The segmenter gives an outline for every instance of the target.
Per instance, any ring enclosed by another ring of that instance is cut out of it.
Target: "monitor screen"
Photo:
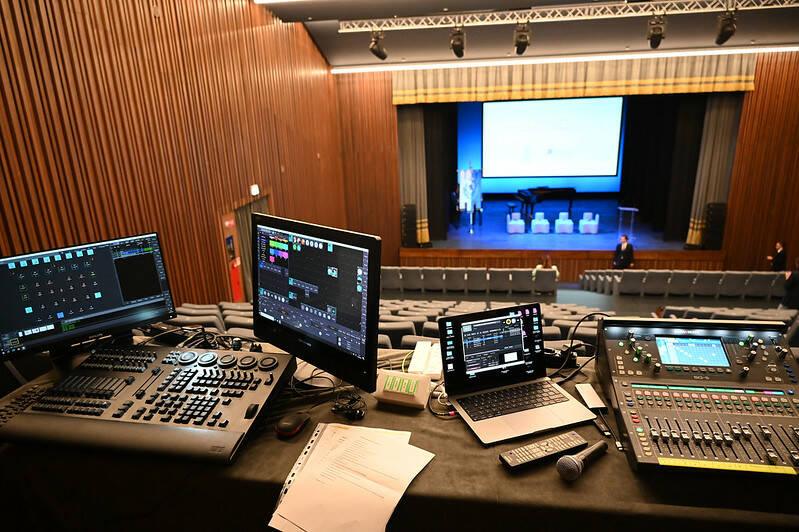
[[[667,365],[692,366],[706,366],[729,367],[730,364],[720,338],[663,337],[657,336],[656,342],[662,363]]]
[[[74,343],[96,334],[104,334],[174,317],[174,307],[157,234],[143,235],[11,257],[0,260],[0,289],[4,302],[0,320],[0,354],[7,356],[25,351],[40,351],[54,345]]]
[[[379,296],[380,238],[372,236],[269,216],[254,214],[253,219],[253,285],[256,336],[285,350],[290,353],[367,391],[374,391],[376,384],[376,370],[377,308]]]

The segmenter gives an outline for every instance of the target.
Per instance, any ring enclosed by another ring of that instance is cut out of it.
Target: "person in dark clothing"
[[[784,287],[784,294],[782,302],[780,306],[782,308],[799,309],[799,271],[786,271],[785,273],[786,279]]]
[[[786,271],[786,254],[784,244],[782,241],[777,241],[775,245],[776,250],[776,254],[773,256],[767,256],[766,259],[772,262],[771,269],[773,271]]]
[[[616,247],[613,263],[613,269],[625,269],[634,266],[634,257],[633,252],[634,252],[632,244],[629,244],[627,235],[622,235],[620,243]]]

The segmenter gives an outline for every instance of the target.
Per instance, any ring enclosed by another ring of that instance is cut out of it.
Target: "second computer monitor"
[[[374,391],[376,386],[378,309],[380,286],[380,261],[381,241],[378,237],[255,213],[252,222],[254,323],[256,336],[366,391]]]

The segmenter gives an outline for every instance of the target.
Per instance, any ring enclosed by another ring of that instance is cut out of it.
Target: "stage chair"
[[[723,272],[717,271],[698,271],[694,284],[692,294],[694,296],[712,296],[716,297],[718,294],[719,285],[723,276]]]
[[[582,234],[597,234],[598,232],[599,215],[598,214],[594,216],[592,212],[585,212],[582,219],[579,222],[579,232]]]
[[[533,290],[537,293],[557,293],[557,273],[555,269],[547,268],[544,268],[536,270],[534,279]]]
[[[746,283],[744,291],[744,296],[747,298],[768,298],[774,282],[774,276],[773,272],[752,272],[750,277]]]
[[[510,294],[512,288],[511,269],[503,268],[492,268],[488,270],[489,282],[489,292],[503,292]]]
[[[378,325],[378,329],[379,335],[384,335],[388,337],[392,346],[400,346],[401,344],[402,337],[408,335],[415,335],[415,330],[413,322],[408,321],[394,322],[385,322],[381,321]]]
[[[423,267],[422,270],[423,283],[424,291],[444,291],[444,268],[428,267]]]
[[[464,292],[466,289],[466,269],[462,268],[444,268],[444,292]]]
[[[558,218],[555,222],[555,233],[573,233],[574,224],[572,220],[568,218],[568,212],[560,212]]]
[[[521,213],[516,212],[506,215],[506,232],[511,234],[518,233],[524,233],[526,226],[525,221],[521,219]]]
[[[510,269],[511,281],[511,292],[528,293],[532,293],[534,286],[532,270],[528,269]]]
[[[550,233],[550,222],[544,218],[544,212],[536,212],[533,219],[531,223],[531,228],[533,233]]]
[[[687,270],[673,270],[669,282],[668,290],[667,292],[668,296],[689,296],[692,294],[694,282],[698,272]]]
[[[774,278],[773,284],[771,289],[770,298],[779,299],[781,300],[783,297],[785,292],[784,287],[786,279],[785,280],[784,272],[777,272],[773,274]]]
[[[402,278],[400,268],[395,266],[381,266],[381,290],[402,290]]]
[[[630,269],[620,270],[620,275],[616,274],[612,275],[611,287],[613,295],[641,295],[643,285],[643,281],[646,274],[646,270]]]
[[[402,282],[402,290],[420,291],[423,290],[424,284],[422,271],[420,267],[400,267],[400,271]]]
[[[382,334],[378,334],[377,339],[377,347],[384,349],[392,349],[391,341],[388,335]]]
[[[467,277],[466,282],[467,292],[469,293],[473,292],[482,293],[486,293],[488,289],[487,268],[467,268],[466,273]]]
[[[647,270],[647,274],[643,281],[642,293],[645,295],[663,295],[667,293],[669,280],[671,276],[671,270],[654,270]]]
[[[749,272],[735,271],[726,271],[724,274],[719,284],[718,295],[724,297],[733,297],[742,298],[746,284],[751,274]]]
[[[439,339],[440,337],[439,331],[438,324],[433,322],[427,322],[423,324],[422,336],[430,338],[434,338]]]

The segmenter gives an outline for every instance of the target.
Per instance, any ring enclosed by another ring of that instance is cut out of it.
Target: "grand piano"
[[[547,199],[568,199],[569,203],[568,213],[570,219],[574,199],[576,195],[576,189],[569,187],[554,188],[546,187],[536,187],[538,188],[518,189],[516,197],[522,204],[521,211],[523,216],[532,217],[535,205]]]

